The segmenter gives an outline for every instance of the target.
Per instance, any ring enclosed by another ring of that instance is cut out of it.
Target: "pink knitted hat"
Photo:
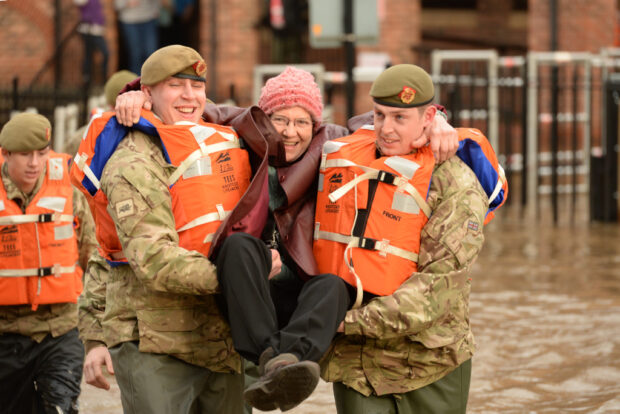
[[[312,118],[317,124],[321,124],[323,107],[322,98],[320,90],[314,79],[313,75],[307,71],[288,66],[281,74],[268,80],[261,90],[261,95],[259,99],[258,106],[268,115],[282,108],[294,106],[300,106],[309,112]]]

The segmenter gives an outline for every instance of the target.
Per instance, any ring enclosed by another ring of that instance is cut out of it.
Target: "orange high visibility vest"
[[[314,241],[313,250],[320,272],[336,274],[352,285],[358,287],[358,296],[361,301],[361,290],[380,295],[390,295],[416,270],[420,243],[420,233],[430,214],[426,199],[435,162],[434,157],[429,147],[423,147],[414,154],[376,158],[375,135],[372,127],[363,127],[350,136],[326,142],[323,149],[316,206]]]
[[[143,111],[139,122],[133,128],[161,139],[165,159],[177,168],[168,181],[172,201],[173,213],[181,247],[208,255],[214,233],[242,196],[250,183],[251,171],[247,151],[241,148],[237,134],[231,128],[214,124],[182,122],[172,125],[163,124],[151,111]],[[71,180],[87,197],[96,225],[96,233],[102,254],[112,265],[126,263],[126,259],[118,259],[123,251],[112,220],[107,212],[108,198],[100,189],[99,180],[106,163],[129,130],[118,123],[112,111],[92,119],[88,132],[78,151],[71,172]]]
[[[74,230],[73,195],[68,169],[71,157],[65,154],[57,154],[52,151],[49,156],[46,173],[41,187],[24,212],[13,200],[9,200],[4,186],[0,181],[0,305],[14,305],[31,304],[34,311],[40,304],[67,303],[76,303],[82,288],[82,269],[76,265],[78,258],[78,249],[76,235]]]

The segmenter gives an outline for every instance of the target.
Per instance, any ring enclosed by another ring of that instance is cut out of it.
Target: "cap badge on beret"
[[[201,77],[204,77],[207,68],[206,64],[203,60],[199,60],[191,66],[193,67],[193,68],[197,75]]]
[[[405,104],[410,104],[415,98],[416,92],[417,91],[408,86],[403,86],[403,89],[398,95],[401,101]]]
[[[46,128],[45,131],[45,138],[48,142],[50,140],[51,136],[51,130],[50,128]]]

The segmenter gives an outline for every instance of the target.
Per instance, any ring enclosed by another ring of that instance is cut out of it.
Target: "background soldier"
[[[50,150],[51,125],[42,115],[25,113],[16,116],[5,125],[0,135],[0,144],[4,161],[1,166],[0,204],[0,405],[2,412],[13,413],[43,412],[48,413],[76,413],[82,370],[83,348],[77,334],[77,298],[82,288],[82,269],[95,245],[93,221],[83,196],[71,186],[68,174],[70,157]]]

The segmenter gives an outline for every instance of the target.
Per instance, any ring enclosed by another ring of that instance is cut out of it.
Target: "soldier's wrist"
[[[89,353],[92,349],[99,347],[106,347],[106,345],[104,342],[95,340],[85,340],[84,343],[85,355]]]

